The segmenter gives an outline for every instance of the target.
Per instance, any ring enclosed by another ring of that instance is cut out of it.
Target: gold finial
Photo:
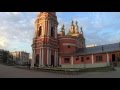
[[[81,32],[83,35],[83,29],[84,28],[80,27]]]
[[[64,31],[64,29],[65,31],[64,26],[65,28],[64,23],[61,29],[61,31]]]
[[[78,25],[78,21],[76,21],[76,25]]]
[[[74,21],[72,19],[71,25],[74,25]]]

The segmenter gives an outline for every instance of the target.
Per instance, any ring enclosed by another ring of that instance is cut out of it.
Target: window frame
[[[69,46],[68,44],[68,48],[71,48],[70,44]]]
[[[79,59],[79,57],[77,57],[76,60],[77,62]]]
[[[103,56],[101,55],[97,55],[96,58],[96,62],[102,62],[103,60]]]
[[[69,64],[70,62],[70,58],[64,58],[64,62],[65,64]]]
[[[56,36],[54,34],[54,27],[52,25],[51,30],[51,37],[52,37]]]
[[[90,57],[86,57],[86,60],[90,60]]]
[[[84,62],[84,57],[81,57],[81,62]]]

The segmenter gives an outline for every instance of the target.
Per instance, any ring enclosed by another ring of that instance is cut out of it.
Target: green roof
[[[69,32],[67,35],[75,34],[73,32]]]

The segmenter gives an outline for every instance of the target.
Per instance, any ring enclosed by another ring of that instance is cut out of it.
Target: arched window
[[[54,37],[54,29],[55,28],[51,27],[51,37]]]
[[[42,27],[40,25],[38,32],[38,37],[41,36],[42,31]]]

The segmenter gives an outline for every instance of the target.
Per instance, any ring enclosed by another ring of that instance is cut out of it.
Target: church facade
[[[69,31],[66,35],[65,33],[65,29],[64,24],[61,28],[61,30],[58,34],[58,23],[57,19],[56,12],[41,12],[37,14],[37,17],[35,23],[35,34],[33,39],[32,50],[32,56],[31,67],[36,67],[34,66],[43,67],[53,67],[72,68],[85,68],[102,67],[109,66],[110,64],[110,62],[119,61],[120,59],[120,43],[117,43],[106,45],[91,47],[87,48],[86,46],[84,34],[81,26],[81,28],[80,28],[77,21],[76,22],[72,21],[70,27]]]

